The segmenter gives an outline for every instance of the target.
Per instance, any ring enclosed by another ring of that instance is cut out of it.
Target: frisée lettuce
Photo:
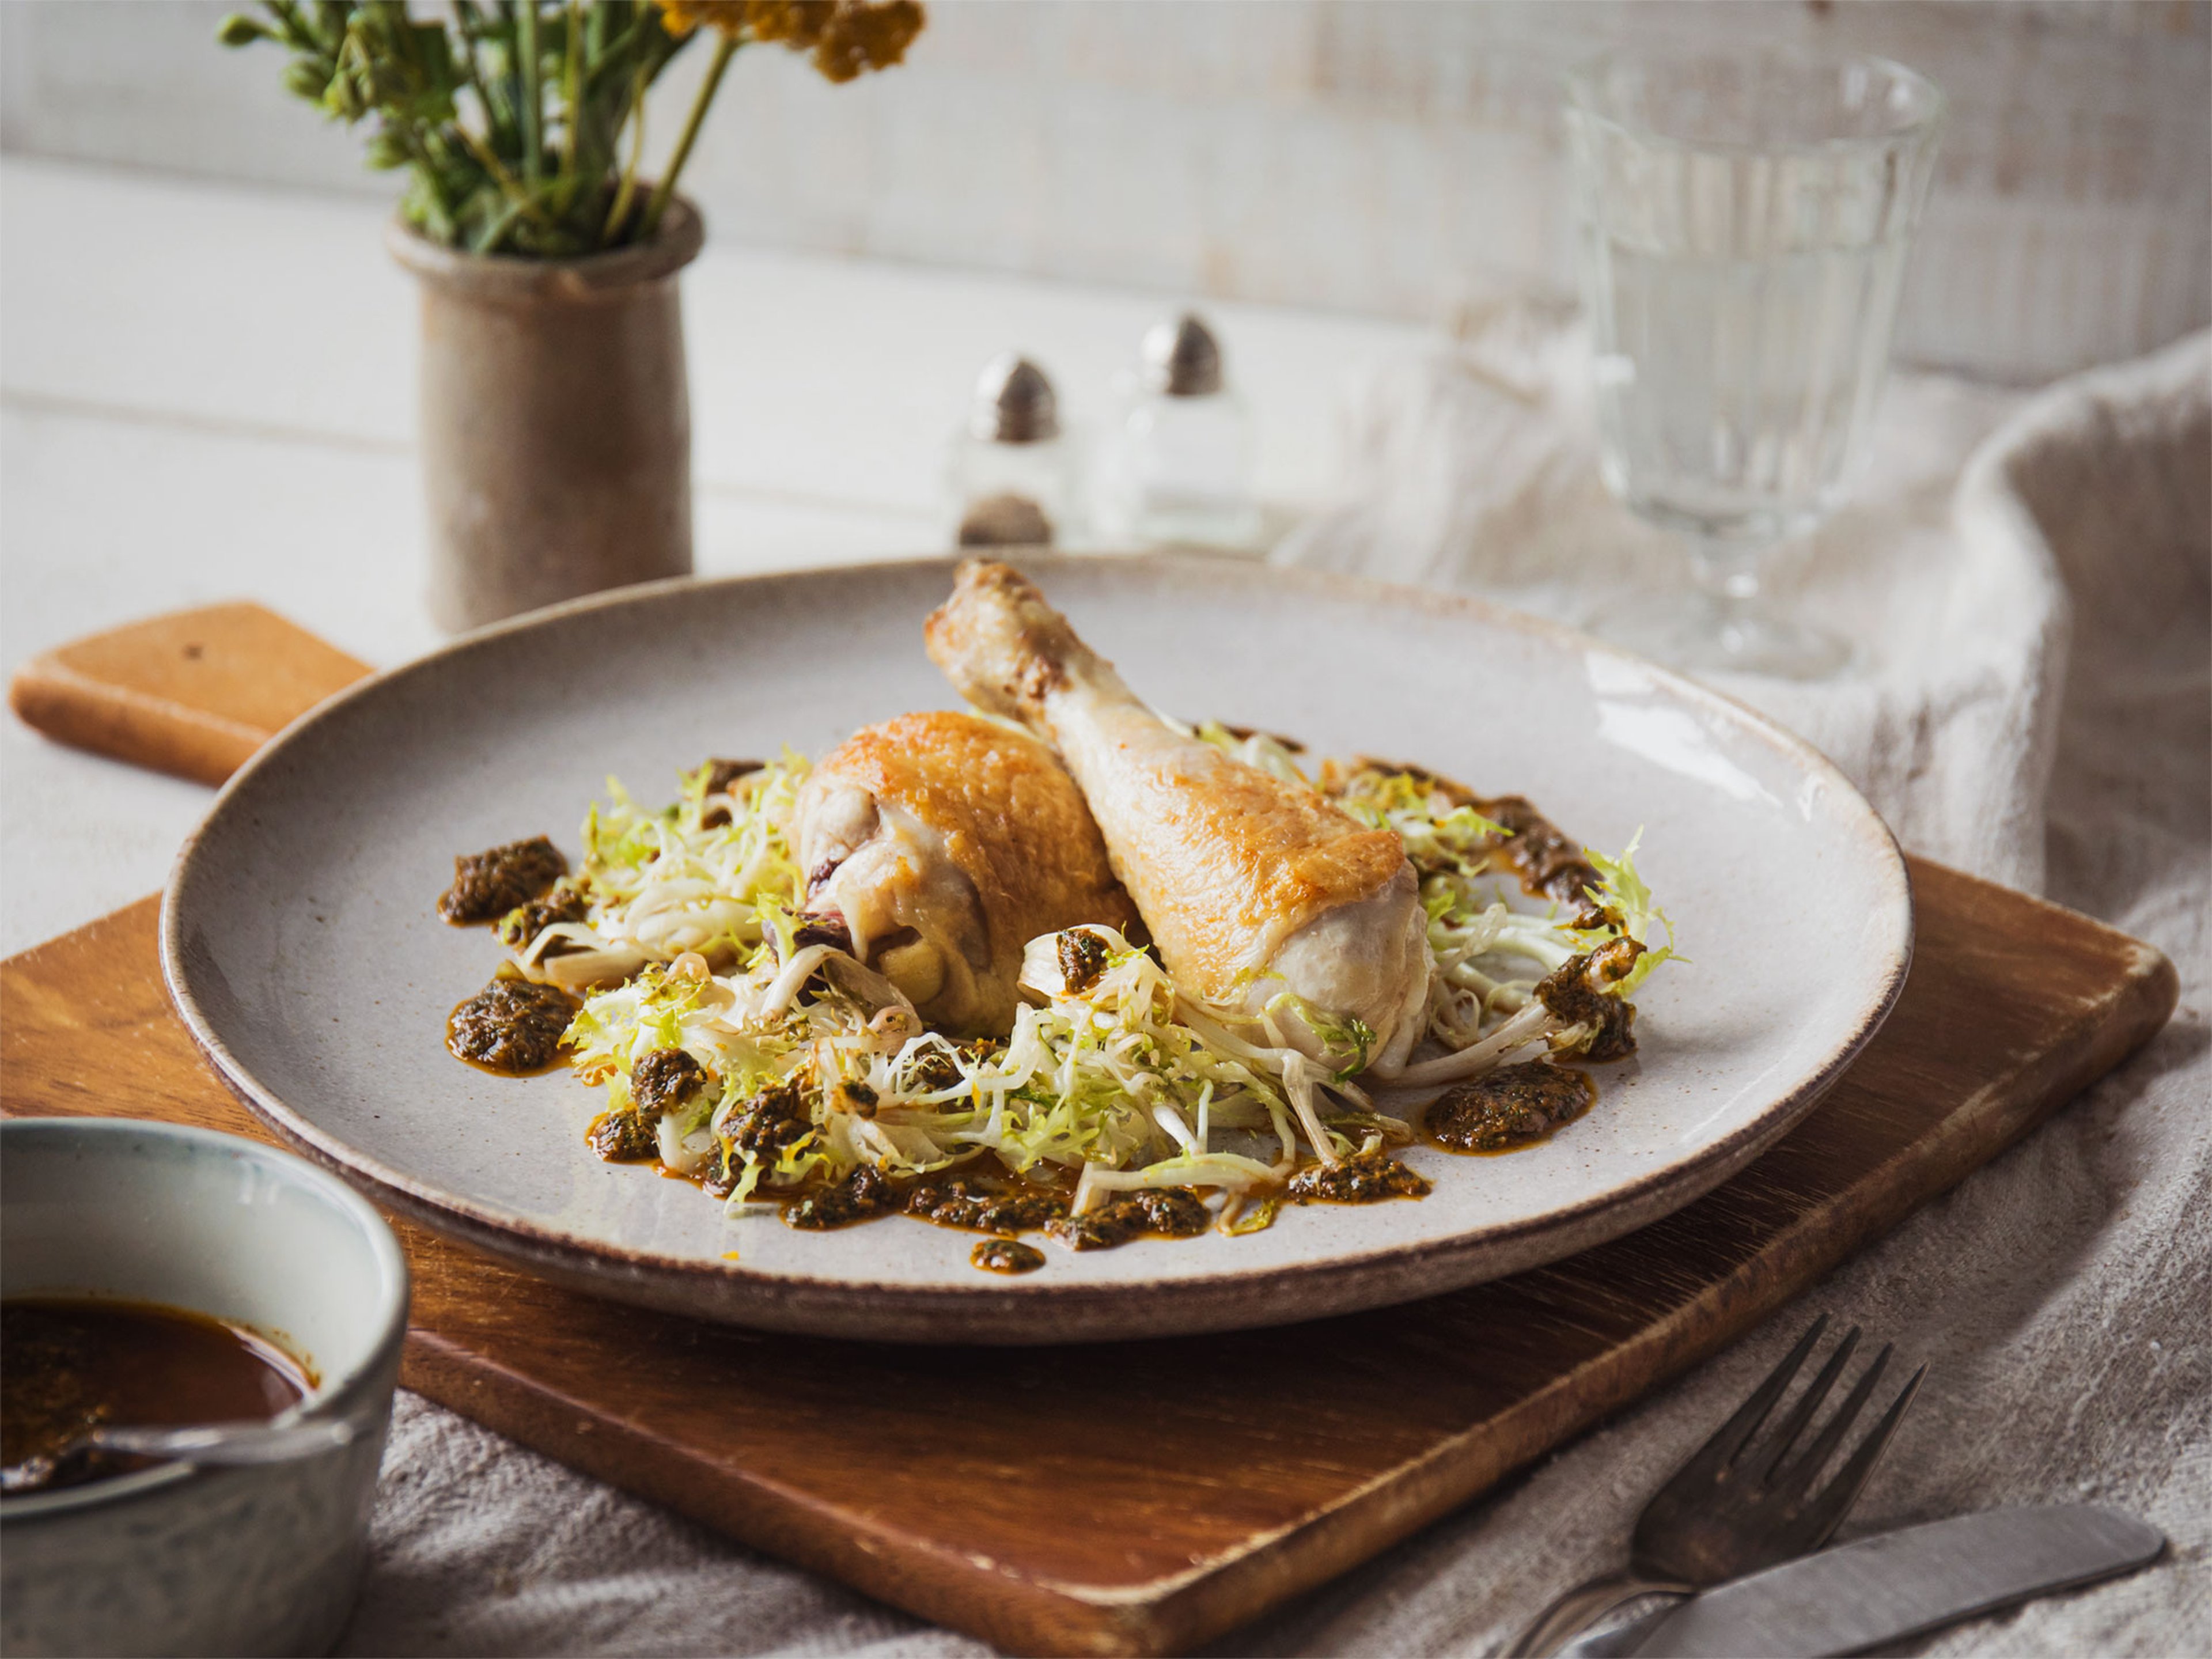
[[[797,904],[800,878],[787,835],[792,808],[808,769],[807,761],[787,750],[781,758],[709,786],[729,764],[711,763],[684,775],[680,799],[655,811],[639,805],[616,778],[607,780],[608,799],[589,809],[580,833],[586,853],[581,868],[566,884],[580,902],[581,916],[501,929],[525,976],[572,989],[608,982],[695,952],[720,965],[744,959]]]
[[[651,1157],[724,1200],[732,1211],[862,1179],[911,1182],[966,1171],[1030,1183],[1075,1215],[1145,1189],[1188,1188],[1213,1196],[1217,1224],[1235,1231],[1266,1225],[1301,1167],[1370,1156],[1412,1137],[1405,1118],[1376,1109],[1365,1087],[1436,1087],[1539,1054],[1607,1059],[1632,1047],[1633,992],[1674,952],[1672,927],[1635,866],[1638,836],[1615,857],[1574,848],[1545,824],[1553,865],[1580,884],[1574,902],[1530,900],[1526,802],[1478,803],[1460,787],[1409,768],[1329,763],[1310,777],[1283,740],[1208,724],[1197,733],[1243,762],[1322,793],[1361,823],[1397,835],[1418,879],[1431,968],[1421,1042],[1406,1061],[1375,1062],[1376,1033],[1284,993],[1249,1012],[1210,1006],[1182,991],[1152,951],[1108,927],[1082,927],[1030,941],[1018,981],[1025,998],[1006,1038],[961,1042],[927,1027],[912,1003],[879,972],[799,927],[803,884],[789,830],[809,763],[792,751],[765,765],[715,762],[684,775],[679,799],[658,810],[641,805],[613,779],[583,823],[584,859],[575,873],[501,925],[517,972],[583,996],[564,1040],[577,1074],[605,1091],[592,1138],[611,1157]]]

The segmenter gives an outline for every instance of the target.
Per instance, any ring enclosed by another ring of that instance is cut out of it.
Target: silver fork
[[[1786,1461],[1857,1348],[1861,1330],[1853,1326],[1780,1425],[1755,1449],[1750,1444],[1813,1351],[1829,1322],[1824,1313],[1727,1423],[1677,1471],[1646,1505],[1632,1536],[1628,1570],[1590,1581],[1560,1597],[1505,1650],[1505,1659],[1534,1659],[1554,1652],[1607,1613],[1639,1596],[1654,1594],[1686,1595],[1811,1553],[1826,1543],[1856,1498],[1889,1443],[1926,1373],[1925,1364],[1913,1373],[1887,1412],[1829,1482],[1815,1484],[1880,1381],[1893,1351],[1886,1344],[1801,1458]]]

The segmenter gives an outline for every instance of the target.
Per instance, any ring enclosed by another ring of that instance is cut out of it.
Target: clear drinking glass
[[[1932,82],[1886,59],[1752,52],[1607,54],[1570,74],[1566,98],[1580,280],[1593,337],[1592,380],[1604,482],[1631,511],[1685,538],[1694,583],[1686,592],[1615,595],[1595,621],[1599,631],[1679,666],[1822,678],[1849,660],[1850,647],[1827,632],[1774,614],[1759,602],[1760,561],[1774,544],[1811,530],[1846,494],[1882,386],[1906,254],[1930,181],[1944,103]]]

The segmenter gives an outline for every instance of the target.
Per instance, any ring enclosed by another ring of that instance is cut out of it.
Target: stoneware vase
[[[435,621],[449,631],[467,629],[592,592],[692,571],[689,405],[678,274],[700,251],[704,232],[699,214],[681,198],[672,202],[652,242],[565,260],[477,255],[433,243],[397,222],[386,236],[392,252],[419,278],[422,307],[419,440],[430,521],[429,603]]]

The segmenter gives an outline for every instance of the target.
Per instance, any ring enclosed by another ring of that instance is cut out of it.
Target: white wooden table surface
[[[414,446],[414,293],[381,248],[382,211],[359,200],[236,188],[9,158],[0,173],[0,670],[70,638],[171,609],[245,597],[262,602],[380,667],[406,659],[439,640],[421,604],[424,548]],[[914,555],[944,546],[943,457],[977,369],[995,351],[1017,346],[1048,366],[1073,423],[1097,419],[1144,327],[1172,303],[1158,295],[736,248],[710,234],[709,250],[684,278],[694,410],[698,568],[714,574]],[[0,722],[0,951],[14,952],[156,889],[210,792],[47,744],[9,717]],[[1356,362],[1423,337],[1406,325],[1251,306],[1212,306],[1232,373],[1258,411],[1261,492],[1276,520],[1325,500],[1332,485],[1337,391]]]

